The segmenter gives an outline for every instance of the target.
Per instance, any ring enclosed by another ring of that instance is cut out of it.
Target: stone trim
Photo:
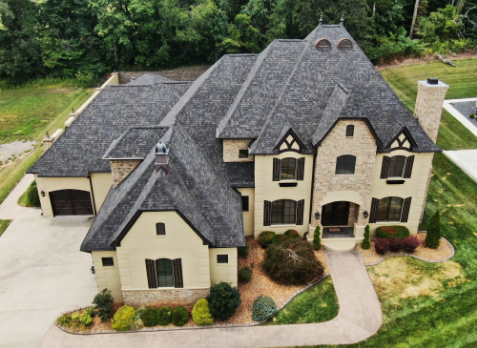
[[[249,150],[248,145],[253,139],[223,139],[223,162],[249,162],[253,161],[253,156],[251,155],[247,158],[239,158],[239,150]]]
[[[159,289],[141,290],[123,290],[123,296],[125,305],[129,305],[134,307],[149,306],[161,305],[166,302],[169,303],[176,303],[179,305],[186,305],[193,304],[199,299],[207,297],[210,288],[206,288],[204,289],[171,289],[163,290]]]
[[[140,164],[141,160],[111,160],[110,162],[111,166],[113,182],[113,187],[117,187],[136,167]]]

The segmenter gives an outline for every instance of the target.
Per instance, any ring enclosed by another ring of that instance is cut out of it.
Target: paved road
[[[17,202],[19,198],[27,189],[34,180],[34,174],[26,174],[22,179],[11,192],[7,197],[0,205],[0,219],[8,220],[12,220],[20,214],[31,209],[19,206]]]
[[[18,347],[37,348],[54,320],[64,311],[89,305],[97,291],[94,277],[90,270],[92,264],[90,255],[79,251],[79,247],[92,222],[92,217],[58,217],[51,219],[40,217],[41,210],[31,208],[16,217],[0,238],[0,347],[11,348]]]
[[[83,336],[65,333],[53,325],[50,329],[42,343],[41,348],[59,348],[67,347],[71,348],[90,347],[114,348],[137,347],[161,347],[202,348],[218,347],[225,348],[244,348],[273,347],[327,344],[349,344],[364,340],[377,332],[382,322],[382,315],[379,301],[358,252],[355,249],[346,253],[338,253],[326,251],[327,258],[340,306],[340,312],[336,318],[328,322],[316,324],[307,324],[203,329],[150,332],[107,334]]]

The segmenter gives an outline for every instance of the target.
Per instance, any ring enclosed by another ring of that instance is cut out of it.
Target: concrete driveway
[[[40,209],[29,209],[16,217],[8,228],[0,238],[0,347],[39,347],[42,340],[54,320],[64,311],[89,305],[97,292],[94,276],[90,270],[92,263],[90,255],[79,251],[79,247],[93,220],[93,217],[70,217],[42,218]]]

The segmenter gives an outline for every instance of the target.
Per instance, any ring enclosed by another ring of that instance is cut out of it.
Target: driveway
[[[97,291],[94,276],[90,270],[92,263],[90,255],[79,251],[80,245],[92,222],[93,217],[57,217],[53,219],[41,217],[41,209],[29,209],[16,217],[8,228],[0,238],[0,347],[39,347],[42,340],[52,323],[62,312],[90,304]]]

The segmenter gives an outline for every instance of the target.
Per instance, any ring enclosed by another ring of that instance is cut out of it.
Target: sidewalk
[[[7,197],[0,205],[0,219],[7,220],[12,220],[17,217],[20,213],[33,209],[19,206],[17,202],[20,197],[27,189],[34,179],[34,174],[26,174],[11,192]]]

